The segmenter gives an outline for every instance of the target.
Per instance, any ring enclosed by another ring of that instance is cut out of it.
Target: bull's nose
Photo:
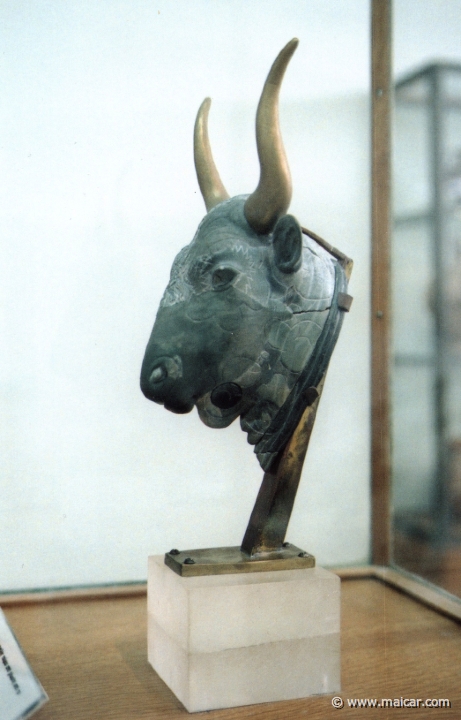
[[[168,379],[168,370],[166,366],[163,362],[159,362],[151,369],[147,368],[143,366],[141,374],[141,389],[145,396],[149,399],[160,402],[163,402],[162,392]]]
[[[182,362],[180,356],[164,356],[162,357],[157,357],[153,362],[146,357],[141,373],[141,388],[144,394],[150,399],[159,402],[164,402],[167,398],[169,389],[174,385],[176,380],[182,379]]]

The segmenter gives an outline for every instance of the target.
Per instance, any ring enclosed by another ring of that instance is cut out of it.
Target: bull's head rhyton
[[[197,177],[208,210],[191,243],[178,254],[173,264],[169,283],[162,298],[142,366],[141,387],[146,397],[177,413],[188,413],[196,404],[201,420],[210,427],[224,428],[238,417],[264,469],[269,468],[274,458],[286,443],[325,370],[339,332],[347,282],[341,262],[310,237],[304,235],[298,221],[287,212],[291,197],[291,178],[279,130],[278,96],[285,69],[299,42],[293,38],[276,58],[264,86],[257,112],[256,133],[261,172],[258,186],[252,194],[229,198],[214,164],[208,138],[207,123],[210,101],[206,99],[199,110],[194,131],[194,152]]]

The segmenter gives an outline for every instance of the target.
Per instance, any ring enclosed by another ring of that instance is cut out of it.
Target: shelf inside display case
[[[461,272],[461,65],[436,63],[419,70],[397,83],[395,88],[394,197],[394,222],[392,256],[392,302],[393,326],[391,378],[393,414],[392,447],[394,563],[398,566],[422,576],[461,596],[461,286],[459,279]]]
[[[97,716],[120,720],[160,717],[167,719],[190,717],[186,710],[149,665],[146,656],[146,596],[85,598],[71,600],[4,605],[5,613],[32,665],[50,698],[48,704],[38,712],[37,719],[65,718],[69,720],[81,720]],[[461,669],[461,628],[459,624],[375,579],[342,580],[342,690],[337,694],[348,708],[348,699],[395,698],[448,699],[451,708],[444,707],[443,717],[458,718],[461,695],[459,680]],[[207,718],[277,720],[282,717],[291,720],[303,717],[332,718],[332,696],[318,697],[234,708],[207,712]],[[405,667],[405,676],[402,681],[402,662]]]

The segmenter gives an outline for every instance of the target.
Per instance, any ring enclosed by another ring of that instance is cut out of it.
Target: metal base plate
[[[276,551],[259,554],[251,557],[247,554],[241,551],[240,547],[226,547],[180,551],[172,550],[165,555],[165,564],[176,573],[184,577],[228,574],[311,568],[315,566],[315,557],[297,547],[285,542],[283,547]]]

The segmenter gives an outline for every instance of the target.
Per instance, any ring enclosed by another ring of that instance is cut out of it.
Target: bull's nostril
[[[158,365],[160,366],[155,367],[150,376],[150,382],[153,384],[157,384],[161,382],[166,378],[168,374],[166,368],[162,365]]]
[[[182,362],[180,356],[176,356],[159,355],[159,353],[150,353],[146,351],[146,355],[143,362],[140,381],[141,389],[145,396],[152,401],[165,404],[171,401],[173,404],[179,400],[182,408],[185,402],[189,402],[187,390],[181,382],[182,374]]]

